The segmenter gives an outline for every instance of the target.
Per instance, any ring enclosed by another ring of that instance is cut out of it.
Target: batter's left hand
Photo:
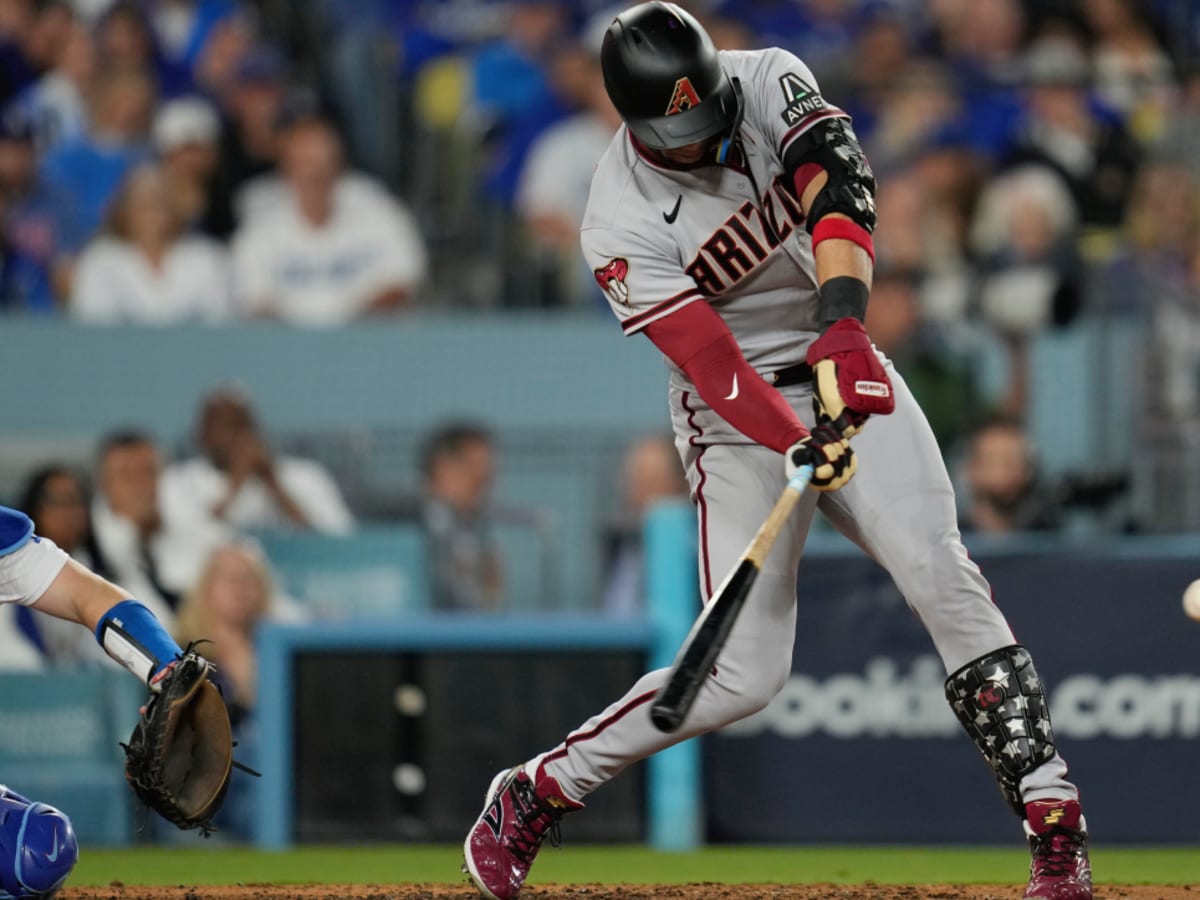
[[[813,466],[813,475],[809,483],[812,489],[823,492],[838,490],[852,478],[857,468],[857,460],[845,437],[827,421],[820,423],[808,434],[790,448],[785,455],[785,475],[790,480],[800,466],[807,464]]]
[[[814,373],[813,405],[818,422],[827,419],[847,438],[858,433],[870,415],[886,415],[894,411],[895,401],[891,382],[862,325],[856,318],[847,317],[837,321],[809,346],[807,360]]]

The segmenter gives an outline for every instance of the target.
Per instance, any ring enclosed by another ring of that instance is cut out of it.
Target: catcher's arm
[[[69,559],[33,606],[42,612],[90,627],[107,653],[146,684],[152,692],[128,744],[122,745],[126,752],[126,777],[135,794],[156,812],[183,829],[199,829],[207,836],[213,829],[212,820],[224,802],[232,766],[232,731],[224,700],[210,678],[213,666],[192,650],[183,651],[146,607],[128,597],[123,590]]]
[[[33,607],[45,613],[83,625],[92,630],[105,652],[144,683],[155,688],[153,679],[184,652],[147,608],[133,599],[121,588],[96,575],[74,560],[68,560],[44,593],[34,602]]]

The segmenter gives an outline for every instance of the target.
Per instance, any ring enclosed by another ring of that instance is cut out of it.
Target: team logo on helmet
[[[623,258],[614,258],[602,267],[594,270],[594,276],[598,285],[615,303],[629,305],[629,290],[625,282],[629,268],[627,260]]]
[[[671,115],[679,113],[697,106],[701,101],[689,78],[685,75],[676,81],[673,93],[669,104],[664,115]]]

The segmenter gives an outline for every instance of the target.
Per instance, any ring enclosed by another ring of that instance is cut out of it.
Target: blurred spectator
[[[256,20],[247,9],[221,19],[211,28],[193,63],[193,76],[197,90],[210,98],[224,110],[227,106],[230,94],[235,85],[242,66],[255,52],[259,36],[257,31]]]
[[[820,77],[821,89],[826,95],[839,97],[838,105],[852,115],[855,130],[861,140],[870,136],[876,116],[887,109],[889,96],[893,87],[903,78],[913,53],[913,40],[906,17],[901,9],[889,4],[879,4],[869,8],[852,50],[831,73]]]
[[[503,577],[500,559],[491,532],[489,506],[495,466],[491,434],[484,427],[471,423],[451,423],[437,429],[426,439],[421,456],[423,487],[421,519],[429,544],[431,582],[433,586],[432,606],[445,610],[495,610],[502,601]]]
[[[1200,179],[1200,153],[1196,152],[1200,144],[1200,59],[1191,61],[1180,86],[1179,101],[1172,110],[1170,120],[1161,139],[1154,148],[1155,155],[1175,160],[1188,167],[1194,179]]]
[[[948,327],[960,326],[968,315],[971,286],[971,273],[965,251],[968,217],[981,175],[977,158],[969,151],[951,145],[944,148],[929,148],[908,167],[880,180],[876,195],[878,220],[874,235],[878,268],[920,272],[920,304],[923,317]]]
[[[96,65],[94,44],[89,30],[77,21],[72,21],[56,51],[53,67],[21,94],[14,104],[29,117],[34,126],[37,146],[41,154],[62,142],[78,140],[86,133],[88,121],[86,96],[96,72]]]
[[[260,550],[248,541],[221,544],[212,551],[195,582],[187,592],[178,610],[174,635],[182,647],[199,640],[205,640],[204,655],[217,666],[216,679],[221,686],[235,731],[240,730],[243,720],[254,711],[257,685],[254,639],[258,625],[272,614],[274,588],[267,564]]]
[[[667,499],[688,497],[689,488],[673,437],[669,435],[645,437],[631,444],[625,455],[620,474],[622,507],[615,519],[605,531],[605,572],[602,599],[602,610],[612,615],[628,618],[642,613],[645,607],[644,560],[642,533],[645,514],[654,503]]]
[[[914,173],[910,170],[895,173],[890,177],[880,177],[876,191],[877,221],[874,236],[877,266],[918,270],[929,261],[930,252],[926,246],[927,240],[926,229],[929,219],[927,212],[927,200]]]
[[[137,0],[117,0],[100,17],[95,29],[98,54],[102,69],[114,72],[142,72],[152,79],[160,96],[171,97],[191,91],[194,87],[189,67],[185,61],[170,59],[162,55],[146,11]],[[167,4],[157,3],[159,7]]]
[[[154,148],[160,159],[170,195],[178,214],[189,230],[200,227],[210,218],[212,185],[218,164],[218,143],[221,127],[216,111],[209,102],[195,95],[169,101],[160,107],[155,119],[152,133]]]
[[[36,80],[37,72],[26,48],[33,30],[34,12],[32,0],[0,0],[0,108],[4,107],[22,90]]]
[[[160,0],[149,7],[149,22],[162,58],[172,67],[190,73],[214,28],[221,22],[237,13],[238,5],[232,0]]]
[[[248,217],[234,238],[235,282],[243,308],[256,315],[305,326],[336,326],[367,316],[402,310],[425,275],[427,263],[425,244],[409,212],[396,200],[381,192],[354,191],[343,172],[341,143],[335,130],[325,121],[310,119],[291,126],[283,136],[280,168],[288,189],[288,202]]]
[[[963,436],[970,417],[978,412],[984,401],[976,388],[969,360],[966,354],[954,346],[945,329],[923,317],[920,305],[918,272],[902,269],[880,268],[875,271],[866,318],[866,329],[876,347],[890,358],[920,404],[944,453],[950,451]]]
[[[412,148],[402,140],[400,116],[401,95],[413,85],[414,61],[403,54],[402,44],[408,22],[401,21],[413,13],[413,3],[399,4],[382,0],[321,0],[316,4],[323,12],[321,24],[327,37],[325,59],[329,75],[329,93],[336,107],[350,158],[377,177],[386,178],[393,183]],[[399,66],[407,70],[396,79]]]
[[[93,503],[92,518],[98,546],[116,581],[131,591],[166,624],[174,622],[174,612],[184,591],[196,580],[203,562],[215,545],[225,539],[225,532],[212,520],[179,517],[159,502],[159,479],[162,460],[154,440],[144,433],[130,430],[110,433],[101,442],[98,464],[98,493]]]
[[[341,152],[339,157],[343,166],[337,185],[337,200],[345,205],[344,213],[354,209],[361,200],[364,210],[373,211],[381,205],[390,206],[394,200],[389,188],[376,178],[364,172],[346,167],[341,133],[326,114],[324,103],[317,93],[307,88],[296,88],[288,92],[278,112],[273,126],[275,135],[275,159],[270,168],[247,179],[239,187],[234,196],[234,211],[239,222],[262,220],[285,208],[295,208],[295,192],[282,166],[280,155],[294,132],[310,125],[325,125],[334,130]]]
[[[467,114],[472,125],[487,136],[488,158],[484,164],[484,183],[489,193],[506,207],[511,205],[524,158],[535,137],[549,125],[566,115],[568,110],[550,79],[551,59],[567,32],[568,18],[566,7],[556,0],[513,0],[508,7],[503,36],[474,49],[470,61],[472,96]]]
[[[1035,8],[1037,4],[1024,4],[1018,0],[938,0],[921,6],[932,21],[931,49],[951,70],[963,113],[960,130],[973,149],[992,159],[1004,151],[1020,112],[1013,89],[1020,67],[1020,56],[1026,21],[1026,11]]]
[[[981,196],[971,234],[973,251],[978,264],[979,310],[983,318],[1005,342],[1010,355],[1010,385],[1002,406],[1011,415],[1021,415],[1026,407],[1028,343],[1050,326],[1063,326],[1074,320],[1082,306],[1082,263],[1076,251],[1078,216],[1070,191],[1055,172],[1043,166],[1023,166],[995,178]]]
[[[0,310],[28,313],[50,313],[56,310],[58,297],[68,284],[72,256],[82,243],[77,217],[72,215],[73,197],[67,192],[49,183],[38,174],[32,127],[21,113],[14,109],[0,116],[0,249],[3,253],[3,268],[0,274]]]
[[[17,507],[32,519],[38,535],[55,543],[74,559],[102,577],[115,578],[98,547],[91,524],[90,493],[85,479],[68,465],[52,463],[39,468],[28,477],[19,496]],[[41,651],[47,662],[56,667],[104,664],[109,659],[90,634],[72,622],[48,616],[36,616],[27,606],[15,609],[17,626]]]
[[[72,19],[70,7],[61,0],[0,0],[0,110],[34,83],[40,75],[51,67]]]
[[[1082,7],[1094,37],[1092,57],[1096,89],[1099,98],[1121,113],[1131,131],[1144,142],[1159,136],[1167,122],[1174,83],[1173,65],[1160,43],[1146,3],[1141,0],[1083,0]]]
[[[1200,182],[1185,162],[1164,158],[1147,163],[1137,173],[1126,214],[1123,241],[1113,259],[1097,269],[1090,285],[1089,307],[1096,314],[1150,324],[1164,343],[1163,352],[1148,352],[1149,380],[1153,386],[1149,400],[1157,409],[1158,405],[1152,398],[1165,399],[1164,386],[1173,385],[1169,394],[1183,390],[1185,396],[1193,396],[1196,389],[1188,385],[1199,380],[1186,362],[1181,369],[1169,364],[1174,376],[1159,367],[1167,361],[1188,359],[1188,354],[1180,355],[1192,338],[1192,328],[1185,323],[1191,319],[1197,285],[1197,249],[1200,245]]]
[[[162,478],[163,506],[185,519],[212,518],[239,530],[295,528],[313,530],[330,534],[348,534],[355,525],[334,479],[316,462],[271,452],[247,393],[237,388],[218,388],[202,398],[197,417],[195,438],[202,455],[169,465]]]
[[[1183,161],[1160,159],[1146,164],[1137,174],[1127,213],[1123,245],[1118,255],[1096,275],[1090,299],[1097,312],[1148,325],[1145,377],[1139,396],[1139,408],[1145,418],[1141,424],[1159,439],[1182,440],[1195,433],[1200,419],[1200,182]]]
[[[44,158],[42,172],[49,184],[76,198],[79,233],[90,235],[99,227],[109,203],[127,172],[149,156],[147,135],[154,98],[153,84],[144,73],[137,71],[101,71],[91,89],[89,100],[89,130],[83,137],[58,144]]]
[[[213,184],[205,230],[217,237],[227,237],[233,232],[242,213],[237,206],[238,191],[251,179],[274,171],[279,159],[278,125],[286,98],[286,65],[280,54],[272,48],[264,46],[245,48],[239,43],[249,37],[234,20],[219,26],[213,37],[222,39],[221,45],[212,51],[216,57],[219,50],[229,49],[231,56],[232,68],[227,83],[210,83],[205,86],[222,107],[224,119],[219,145],[219,162]],[[232,55],[245,52],[235,62]]]
[[[936,61],[925,58],[911,61],[883,91],[884,95],[869,138],[864,138],[864,147],[877,177],[886,177],[890,172],[910,164],[919,153],[927,149],[938,134],[949,129],[959,113],[958,98],[949,71]]]
[[[967,507],[960,524],[963,531],[993,534],[1002,534],[1022,530],[1042,530],[1055,527],[1056,522],[1035,496],[1036,472],[1035,457],[1027,435],[1019,420],[1009,417],[997,417],[986,421],[973,430],[967,446],[965,465]]]
[[[21,492],[17,507],[32,519],[39,535],[54,542],[74,559],[102,577],[115,577],[97,545],[90,518],[90,491],[84,478],[68,465],[52,463],[39,468],[28,477]]]
[[[209,238],[190,234],[163,170],[158,165],[146,164],[131,171],[111,207],[103,233],[91,241],[80,256],[74,279],[70,312],[73,318],[89,324],[173,325],[190,322],[218,322],[230,316],[230,275],[226,249]]]
[[[534,245],[535,256],[545,261],[551,277],[556,302],[579,305],[590,299],[600,300],[593,276],[581,253],[579,232],[595,166],[608,147],[621,122],[605,90],[598,57],[581,48],[576,52],[586,77],[586,102],[583,110],[550,127],[535,140],[525,161],[517,191],[516,208]]]
[[[215,679],[222,692],[229,711],[239,762],[252,767],[257,766],[258,732],[256,717],[257,664],[255,639],[259,626],[267,620],[288,619],[279,602],[265,558],[259,548],[249,541],[227,542],[212,551],[195,583],[186,594],[178,612],[174,636],[184,646],[193,641],[206,641],[201,650],[216,666]],[[216,822],[223,832],[245,840],[251,836],[256,792],[248,779],[235,779]]]
[[[967,505],[959,523],[962,530],[994,535],[1023,531],[1059,530],[1070,523],[1072,511],[1087,510],[1094,518],[1110,507],[1128,488],[1129,480],[1125,472],[1096,470],[1062,475],[1051,482],[1044,482],[1039,476],[1033,445],[1020,420],[1009,416],[998,415],[984,421],[973,430],[967,444],[964,470],[966,483],[962,496]]]
[[[1030,162],[1049,166],[1063,178],[1073,193],[1083,226],[1109,227],[1119,225],[1128,196],[1131,180],[1142,153],[1118,119],[1102,116],[1089,102],[1088,86],[1091,75],[1087,58],[1074,43],[1057,38],[1034,43],[1025,56],[1026,117],[1006,160],[1010,167]]]

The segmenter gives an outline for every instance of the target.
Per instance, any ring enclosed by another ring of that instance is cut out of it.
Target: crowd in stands
[[[324,0],[288,6],[253,0],[4,0],[0,5],[0,310],[110,324],[186,324],[264,319],[320,328],[422,307],[566,308],[603,314],[603,304],[578,250],[577,232],[593,167],[619,123],[603,89],[597,56],[604,27],[618,5],[604,0]],[[1171,410],[1199,408],[1191,343],[1174,339],[1198,320],[1197,138],[1200,127],[1200,16],[1192,5],[1150,0],[687,0],[724,49],[779,45],[795,52],[813,69],[828,99],[850,113],[879,180],[876,244],[881,281],[910,287],[915,305],[900,352],[969,378],[960,357],[980,333],[1007,349],[1012,376],[994,407],[1018,417],[1026,410],[1025,353],[1031,336],[1100,314],[1142,321],[1161,335],[1174,374]],[[952,376],[946,393],[920,397],[954,415],[972,407],[971,386]],[[944,443],[962,438],[962,427],[938,432]]]
[[[263,318],[304,325],[333,325],[403,307],[426,275],[424,240],[404,204],[377,179],[344,170],[342,140],[317,96],[292,75],[296,66],[270,41],[255,5],[223,0],[72,2],[65,0],[5,0],[0,9],[0,309],[16,313],[66,316],[93,324],[181,325]]]

